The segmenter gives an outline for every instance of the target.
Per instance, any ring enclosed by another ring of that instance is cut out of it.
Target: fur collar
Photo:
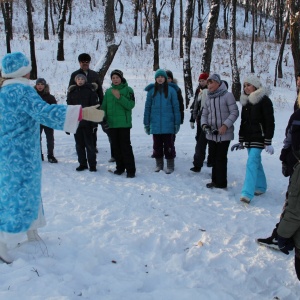
[[[23,77],[18,77],[20,78],[7,79],[3,82],[2,87],[12,84],[16,84],[17,83],[19,84],[30,85],[30,81],[27,78]]]
[[[96,91],[98,87],[99,86],[95,83],[90,83],[92,84],[86,83],[82,86],[80,87],[85,87],[85,88],[87,87],[91,89],[92,91]],[[74,85],[69,86],[68,91],[68,93],[74,90],[80,86],[77,86],[76,84]]]
[[[261,100],[264,96],[268,96],[271,94],[271,90],[270,89],[265,87],[262,87],[253,92],[249,95],[244,94],[244,93],[241,95],[240,102],[242,106],[245,106],[248,102],[254,105],[260,102]]]

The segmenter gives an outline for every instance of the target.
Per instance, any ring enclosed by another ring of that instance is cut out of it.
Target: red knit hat
[[[198,80],[202,79],[203,80],[208,80],[206,79],[210,76],[209,75],[208,73],[202,73],[199,75],[199,79]]]

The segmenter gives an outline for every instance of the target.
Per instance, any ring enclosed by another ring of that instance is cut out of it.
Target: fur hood
[[[86,83],[82,86],[84,87],[88,87],[91,88],[92,91],[96,91],[98,87],[99,86],[95,83]],[[76,84],[74,85],[69,86],[68,90],[68,94],[69,93],[74,90],[74,89],[78,87]]]
[[[50,92],[50,88],[48,84],[46,84],[44,90],[41,92],[39,92],[36,88],[36,84],[34,87],[37,92],[41,94],[49,94]]]
[[[253,92],[249,95],[247,95],[244,93],[241,95],[240,102],[242,106],[244,106],[249,102],[253,105],[254,105],[260,102],[263,97],[266,96],[268,97],[271,93],[271,92],[270,88],[262,87]]]

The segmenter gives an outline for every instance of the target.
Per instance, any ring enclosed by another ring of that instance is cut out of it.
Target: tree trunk
[[[45,0],[45,7],[44,11],[45,15],[44,22],[44,38],[45,40],[49,40],[48,22],[48,13],[49,5],[48,0]]]
[[[231,38],[230,51],[230,55],[232,74],[232,92],[237,102],[238,101],[239,101],[241,94],[241,84],[240,79],[237,62],[236,51],[236,10],[237,0],[231,0],[230,13],[231,17],[230,26],[230,34]]]
[[[121,43],[119,45],[115,44],[115,40],[114,31],[113,21],[111,17],[114,13],[114,1],[108,0],[105,1],[104,21],[104,25],[105,43],[106,41],[107,48],[102,66],[98,66],[98,72],[101,84],[103,83],[105,75],[106,75],[107,71],[109,68]]]
[[[60,15],[58,23],[58,43],[57,60],[60,61],[64,61],[64,24],[65,24],[67,8],[68,4],[68,0],[62,0],[62,8],[60,12]]]
[[[247,21],[248,23],[249,16],[248,18],[249,12],[249,0],[246,0],[245,7],[245,12],[244,25],[244,29],[246,26]]]
[[[220,0],[212,0],[211,3],[211,9],[209,18],[207,26],[203,52],[201,66],[201,72],[204,72],[209,73],[210,71],[211,59],[214,40],[215,35],[215,31],[217,26],[218,19],[220,7]]]
[[[179,52],[180,58],[183,58],[183,5],[182,0],[180,0],[180,54]]]
[[[50,0],[50,16],[52,31],[53,35],[55,35],[55,29],[53,17],[52,10],[53,4],[53,0]]]
[[[138,18],[140,7],[140,0],[135,0],[134,5],[134,31],[133,35],[136,36],[137,36],[138,24]]]
[[[3,16],[5,29],[6,41],[6,45],[7,53],[11,53],[11,48],[10,41],[12,38],[12,31],[11,16],[10,18],[11,12],[11,7],[12,3],[6,2],[5,3],[1,2],[1,8]]]
[[[223,17],[224,31],[225,37],[227,40],[228,36],[228,26],[227,13],[228,5],[227,0],[222,0],[223,2]]]
[[[171,8],[169,24],[169,30],[168,37],[174,37],[174,22],[175,12],[175,8],[176,0],[171,0],[170,4]]]
[[[300,65],[299,44],[299,14],[299,0],[289,0],[290,6],[290,31],[291,47],[294,64],[295,79],[297,79],[297,75],[300,71]]]
[[[193,89],[191,72],[190,53],[190,49],[192,38],[192,34],[193,6],[193,0],[186,0],[185,19],[184,29],[183,36],[183,49],[184,53],[183,66],[184,79],[185,95],[186,108],[188,107],[190,100],[193,96]]]
[[[69,10],[69,15],[67,24],[70,25],[72,24],[72,4],[73,0],[69,0],[68,6]]]
[[[252,3],[252,33],[251,46],[250,61],[251,69],[251,73],[254,73],[254,50],[255,34],[255,14],[254,3]]]
[[[34,30],[34,28],[32,18],[32,5],[31,0],[26,0],[27,21],[28,27],[29,37],[30,49],[30,53],[32,69],[30,73],[30,79],[33,80],[37,79],[37,68],[35,52]]]
[[[116,6],[118,2],[120,5],[120,15],[118,23],[121,24],[122,24],[122,20],[124,12],[124,6],[121,0],[117,0]]]
[[[277,75],[278,73],[278,78],[283,78],[282,65],[283,56],[286,40],[288,33],[289,28],[288,27],[289,19],[289,15],[288,13],[287,19],[287,23],[285,27],[281,44],[277,61],[276,65],[275,74],[274,86],[276,86],[277,79]]]

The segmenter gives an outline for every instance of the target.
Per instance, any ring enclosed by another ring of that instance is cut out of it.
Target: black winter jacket
[[[240,101],[242,105],[241,121],[239,133],[239,142],[244,143],[244,146],[248,148],[259,148],[264,149],[265,145],[271,145],[273,136],[274,135],[275,125],[273,106],[272,102],[268,96],[269,93],[267,89],[261,88],[254,92],[249,95],[242,95]]]

